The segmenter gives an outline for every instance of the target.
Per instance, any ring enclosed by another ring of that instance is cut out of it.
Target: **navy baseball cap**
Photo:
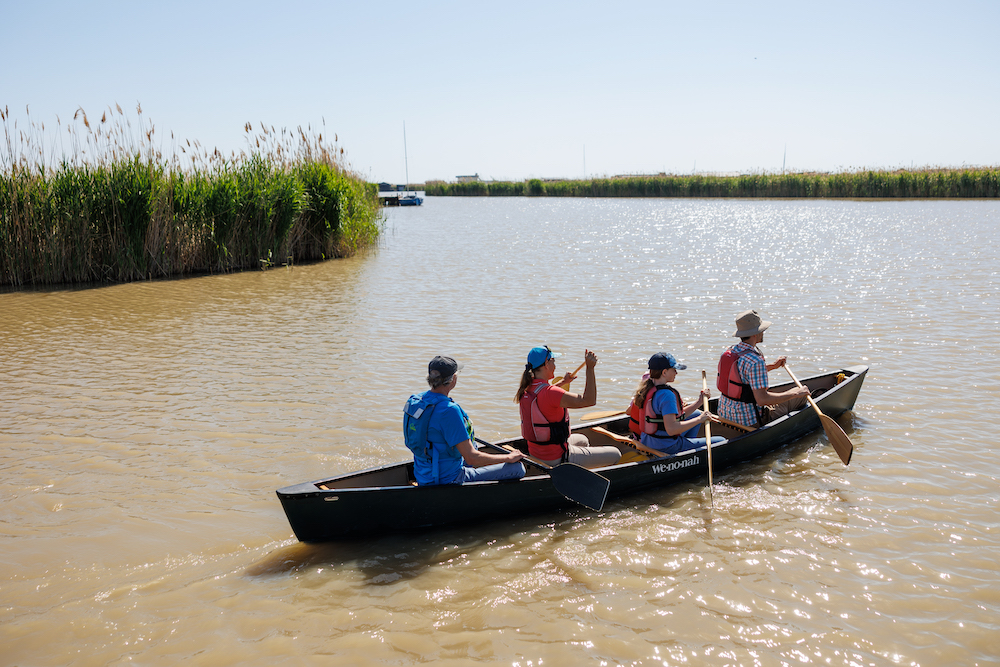
[[[429,376],[437,376],[443,379],[449,378],[463,368],[464,364],[457,362],[454,358],[446,356],[435,356],[429,364],[428,369]]]
[[[649,360],[648,365],[649,370],[666,370],[672,368],[678,370],[685,370],[688,366],[678,363],[673,355],[663,352],[655,353]]]

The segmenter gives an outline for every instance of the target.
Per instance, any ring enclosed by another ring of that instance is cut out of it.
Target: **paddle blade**
[[[549,473],[556,490],[570,500],[596,511],[602,511],[610,486],[610,480],[588,469],[574,463],[563,463],[552,468]]]
[[[853,453],[853,444],[841,427],[831,418],[824,414],[820,414],[820,418],[826,435],[845,466],[849,464]]]
[[[593,421],[606,418],[625,414],[624,411],[618,410],[607,410],[603,411],[599,411],[587,413],[582,416],[582,421]]]

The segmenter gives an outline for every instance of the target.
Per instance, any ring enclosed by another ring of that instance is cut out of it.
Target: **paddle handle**
[[[578,373],[583,369],[586,364],[586,360],[577,367],[577,369],[570,375],[575,378]],[[561,386],[565,382],[565,378],[557,382],[553,383],[553,386]]]

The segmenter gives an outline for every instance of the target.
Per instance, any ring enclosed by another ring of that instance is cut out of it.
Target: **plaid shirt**
[[[737,353],[742,353],[737,362],[738,371],[741,379],[753,389],[767,389],[769,385],[765,359],[757,348],[742,341],[733,348]],[[740,402],[721,395],[719,406],[719,415],[724,418],[748,426],[755,427],[759,423],[754,404]]]

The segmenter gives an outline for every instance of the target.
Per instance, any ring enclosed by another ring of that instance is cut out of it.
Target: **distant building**
[[[461,175],[456,177],[458,183],[479,182],[480,178],[477,172],[476,174],[472,175]]]

